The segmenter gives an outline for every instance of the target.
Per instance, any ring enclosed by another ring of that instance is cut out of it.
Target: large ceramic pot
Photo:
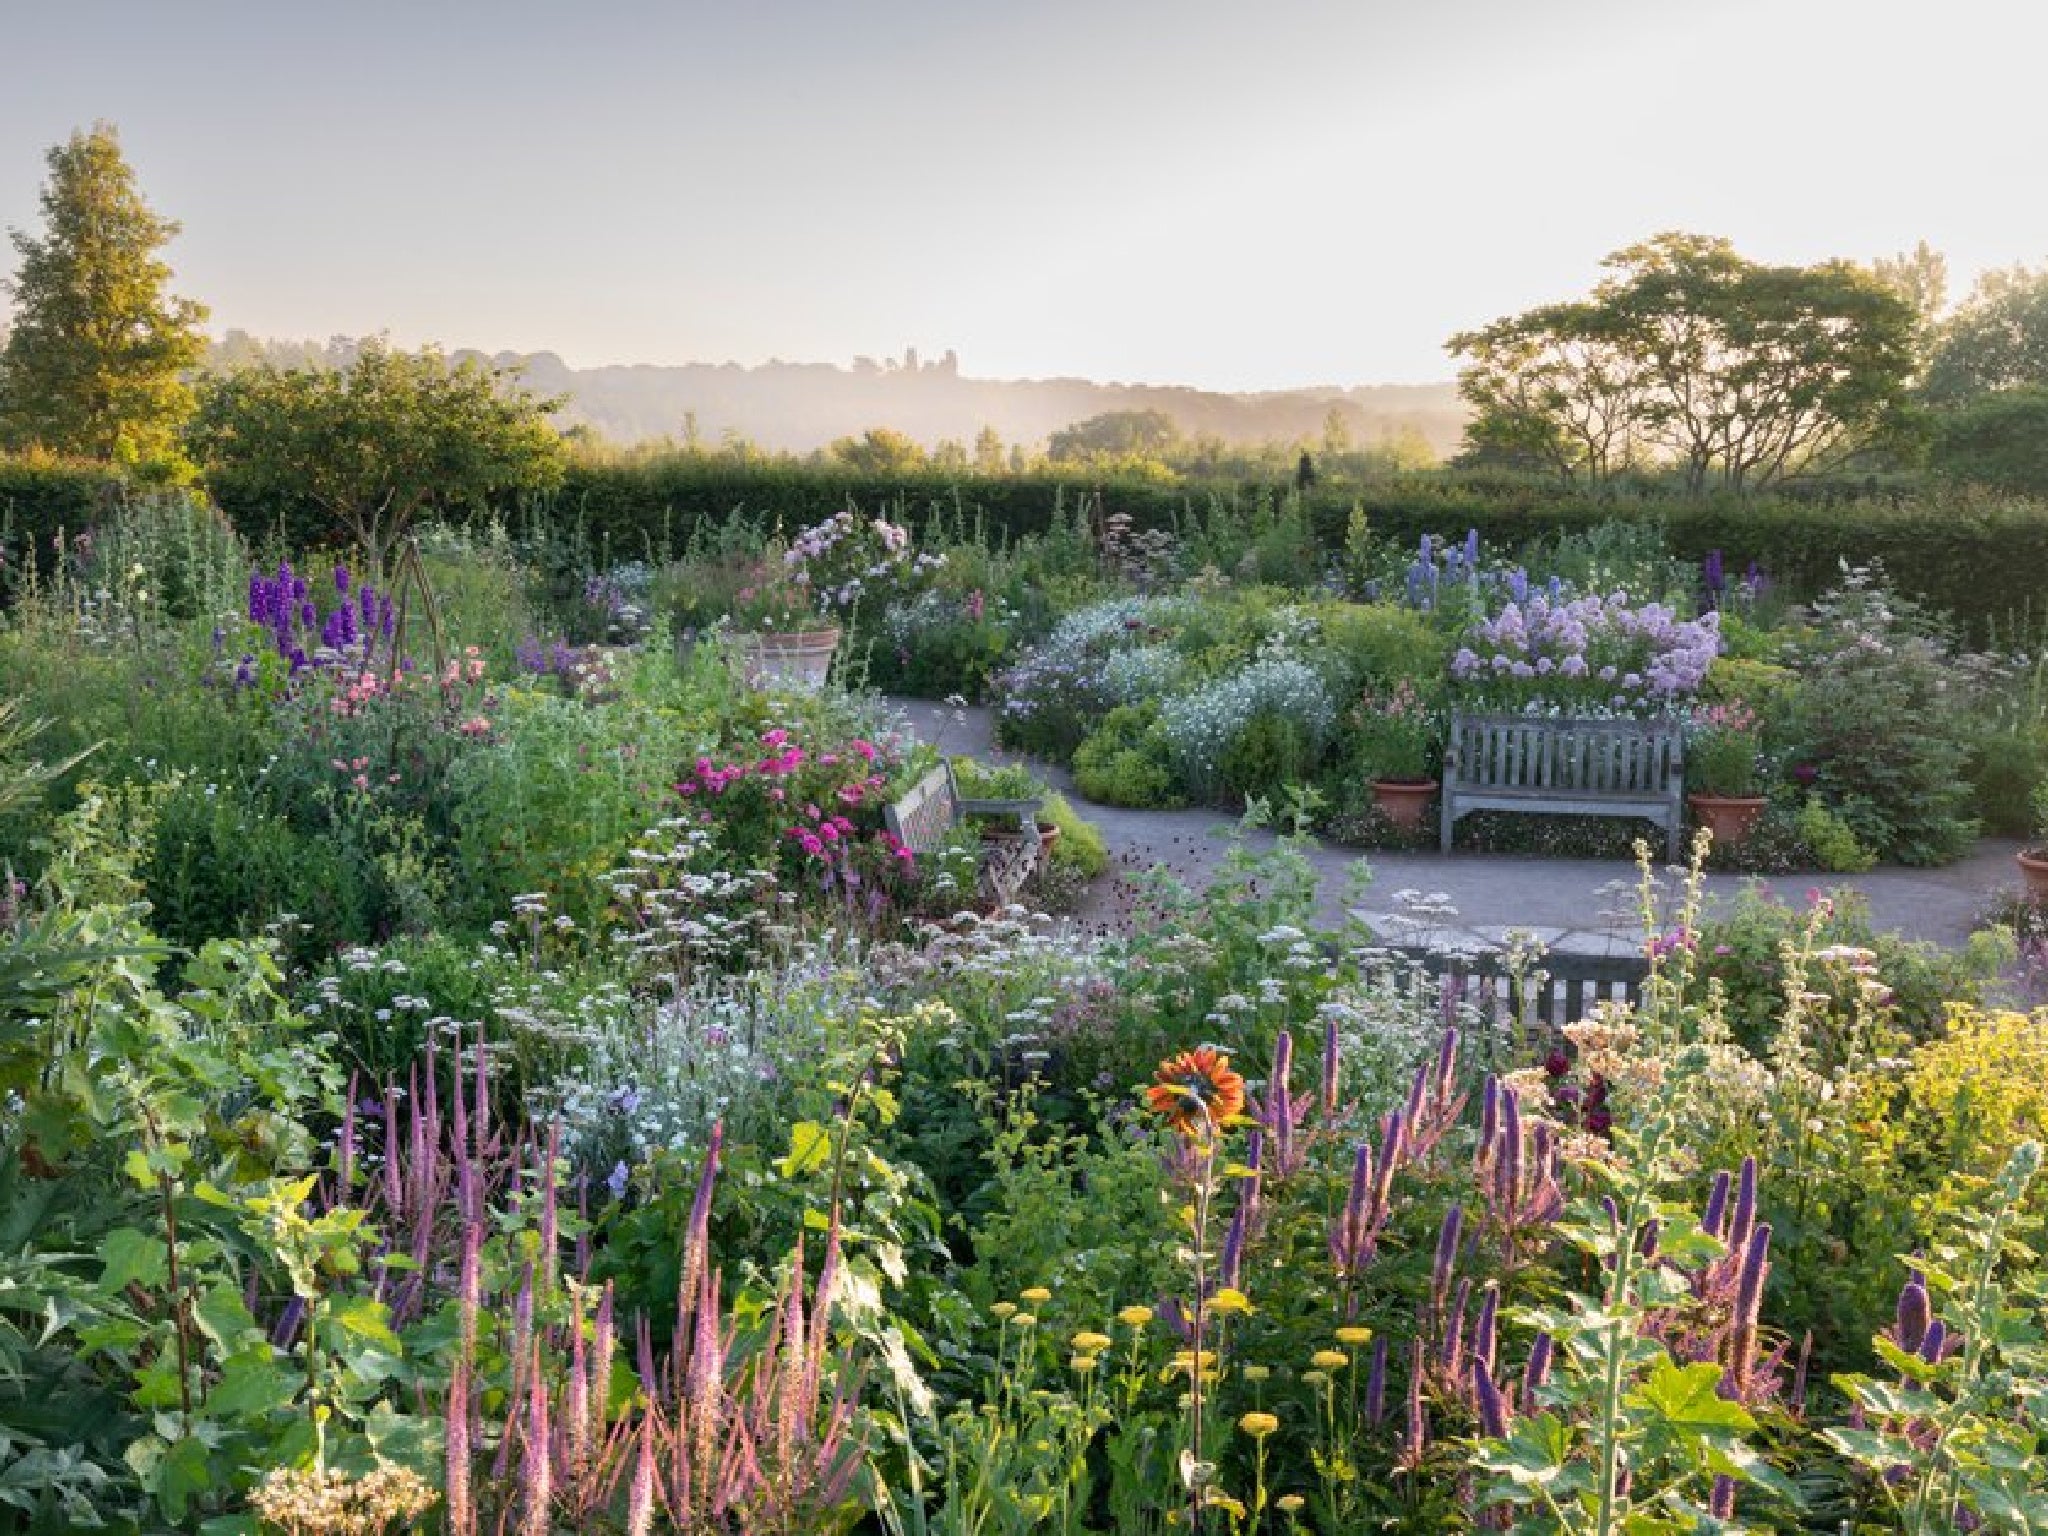
[[[1414,832],[1422,829],[1429,805],[1438,788],[1437,780],[1388,780],[1374,779],[1372,783],[1376,806],[1393,826],[1403,831]]]
[[[1699,824],[1709,831],[1715,844],[1730,847],[1740,846],[1755,830],[1767,805],[1765,797],[1718,796],[1696,793],[1687,796],[1687,802]]]
[[[842,633],[838,626],[811,630],[736,634],[733,643],[751,685],[758,687],[782,685],[815,690],[824,685]]]
[[[2036,904],[2048,905],[2048,844],[2020,851],[2016,857],[2026,884],[2029,899]]]

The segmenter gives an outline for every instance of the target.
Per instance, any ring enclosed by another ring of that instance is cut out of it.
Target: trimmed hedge
[[[1325,549],[1340,549],[1354,505],[1364,508],[1375,535],[1410,546],[1425,533],[1455,537],[1474,527],[1494,549],[1519,549],[1538,539],[1612,520],[1653,519],[1663,526],[1675,555],[1695,560],[1719,548],[1732,575],[1754,559],[1784,591],[1804,596],[1824,589],[1843,564],[1880,560],[1901,590],[1950,615],[1976,640],[2025,616],[2044,618],[2043,572],[2048,570],[2048,503],[1897,478],[1813,482],[1767,498],[1690,500],[1650,482],[1608,495],[1572,494],[1548,481],[1505,473],[1445,470],[1402,476],[1361,489],[1325,486],[1306,492],[1309,522]],[[910,521],[998,539],[1040,532],[1060,514],[1127,515],[1141,527],[1169,527],[1222,501],[1249,509],[1293,489],[1259,484],[1187,487],[1043,476],[980,477],[942,472],[879,476],[784,464],[749,466],[681,456],[626,464],[573,464],[560,492],[493,510],[518,526],[539,527],[597,560],[662,559],[685,552],[697,531],[742,515],[793,529],[811,524],[851,503]],[[81,527],[119,491],[114,473],[100,466],[0,460],[0,513],[10,524],[10,558],[31,533],[44,547],[56,527]],[[332,540],[325,519],[314,506],[255,497],[217,476],[210,489],[245,537],[305,547]]]
[[[1404,477],[1361,490],[1317,489],[1306,494],[1310,522],[1321,545],[1339,550],[1354,506],[1363,506],[1374,534],[1408,546],[1425,534],[1455,537],[1474,527],[1494,549],[1520,549],[1539,539],[1617,519],[1660,522],[1676,556],[1697,560],[1718,548],[1733,575],[1754,560],[1783,590],[1808,597],[1836,581],[1842,565],[1880,561],[1900,590],[1948,614],[1976,639],[2025,615],[2048,617],[2042,572],[2048,572],[2048,502],[1892,480],[1822,482],[1774,497],[1692,499],[1648,489],[1611,497],[1563,493],[1552,483],[1518,477],[1445,471]],[[1138,526],[1169,527],[1221,499],[1249,508],[1292,489],[1268,486],[1178,488],[1032,477],[868,476],[780,467],[752,470],[680,461],[573,468],[561,493],[529,511],[614,559],[660,558],[686,549],[694,529],[741,514],[800,528],[852,503],[923,524],[934,520],[1012,537],[1044,530],[1059,510],[1128,515]]]
[[[46,570],[59,531],[69,534],[87,529],[117,502],[125,487],[121,475],[111,467],[93,462],[43,458],[19,458],[0,455],[0,551],[12,573],[28,562]]]

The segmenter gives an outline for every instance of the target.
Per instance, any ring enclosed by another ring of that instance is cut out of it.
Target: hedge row
[[[1439,471],[1405,476],[1367,488],[1316,486],[1304,494],[1304,510],[1317,540],[1332,551],[1341,546],[1354,506],[1363,508],[1376,534],[1404,543],[1476,529],[1493,548],[1516,549],[1542,537],[1618,519],[1651,519],[1663,525],[1675,554],[1696,559],[1718,548],[1733,573],[1754,560],[1787,591],[1807,596],[1829,585],[1843,564],[1880,560],[1903,590],[1958,619],[1974,638],[2005,630],[2020,618],[2048,619],[2048,503],[1901,481],[1824,482],[1771,498],[1690,500],[1649,484],[1605,496],[1563,493],[1552,483],[1513,475]],[[680,458],[619,465],[575,464],[560,492],[493,510],[510,521],[577,545],[588,558],[612,561],[676,556],[737,515],[795,529],[851,503],[924,525],[935,522],[992,537],[1031,535],[1083,506],[1093,518],[1122,513],[1141,526],[1164,526],[1208,512],[1217,500],[1249,510],[1292,489],[1252,485],[1195,488],[1040,477],[964,477],[941,473],[876,476],[782,465],[752,466]],[[55,529],[81,527],[111,502],[118,483],[103,467],[0,460],[0,520],[15,558],[32,536],[45,550]],[[252,539],[310,546],[331,535],[317,509],[248,496],[228,481],[216,481],[211,490],[236,526]]]
[[[1376,535],[1408,544],[1427,534],[1456,537],[1473,527],[1495,549],[1520,549],[1541,538],[1618,519],[1657,521],[1678,556],[1697,560],[1718,549],[1732,574],[1754,561],[1783,589],[1803,597],[1823,590],[1839,576],[1842,564],[1880,561],[1902,590],[1954,618],[1976,639],[2048,617],[2048,503],[1892,480],[1824,482],[1776,497],[1692,499],[1647,488],[1616,496],[1571,495],[1529,478],[1439,472],[1413,475],[1370,488],[1318,487],[1304,494],[1304,510],[1320,545],[1340,549],[1354,508],[1362,506]],[[922,524],[934,520],[1012,537],[1044,530],[1058,513],[1084,505],[1093,517],[1123,513],[1139,525],[1164,527],[1205,512],[1218,496],[1248,509],[1291,489],[1253,486],[1188,490],[1144,484],[1094,484],[1045,478],[869,477],[779,468],[744,472],[711,465],[579,467],[558,495],[530,513],[615,559],[660,557],[686,551],[695,532],[741,514],[798,528],[851,503]]]

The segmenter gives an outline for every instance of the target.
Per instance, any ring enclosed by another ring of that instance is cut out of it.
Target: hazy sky
[[[1603,254],[1665,228],[1726,235],[1757,259],[1870,258],[1926,239],[1948,254],[1959,287],[1985,267],[2048,260],[2048,122],[2039,87],[2048,12],[2037,0],[1685,0],[1173,0],[842,0],[838,3],[460,0],[0,0],[0,225],[35,227],[47,148],[97,118],[115,122],[147,196],[185,229],[170,251],[179,291],[212,305],[215,326],[293,338],[388,331],[399,343],[558,351],[571,363],[814,360],[958,349],[965,374],[1256,387],[1446,379],[1448,333],[1591,285]]]

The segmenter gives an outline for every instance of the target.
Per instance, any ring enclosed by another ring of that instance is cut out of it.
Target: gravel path
[[[1390,937],[1490,946],[1511,928],[1531,933],[1549,948],[1583,953],[1638,952],[1641,925],[1635,915],[1635,869],[1625,862],[1461,853],[1372,852],[1322,846],[1311,854],[1320,882],[1320,917],[1332,926],[1353,913]],[[1960,945],[1999,891],[2017,885],[2012,840],[1985,840],[1964,861],[1931,871],[1886,866],[1858,876],[1818,874],[1783,877],[1774,883],[1781,896],[1797,901],[1811,888],[1854,888],[1867,897],[1875,927],[1949,946]],[[1200,889],[1228,851],[1220,834],[1235,825],[1234,818],[1215,810],[1141,811],[1094,805],[1079,795],[1066,771],[1043,763],[1032,766],[1098,827],[1119,870],[1134,873],[1160,866]],[[994,762],[1017,760],[996,746],[988,709],[892,698],[917,735],[949,753]],[[1128,916],[1129,892],[1123,880],[1099,880],[1077,915],[1086,926],[1122,927]],[[1753,878],[1718,874],[1706,878],[1709,910],[1727,904]],[[1406,890],[1444,896],[1451,911],[1419,918],[1396,895]],[[1251,833],[1252,846],[1271,847],[1271,833]],[[1363,865],[1371,874],[1361,899],[1355,885]]]

